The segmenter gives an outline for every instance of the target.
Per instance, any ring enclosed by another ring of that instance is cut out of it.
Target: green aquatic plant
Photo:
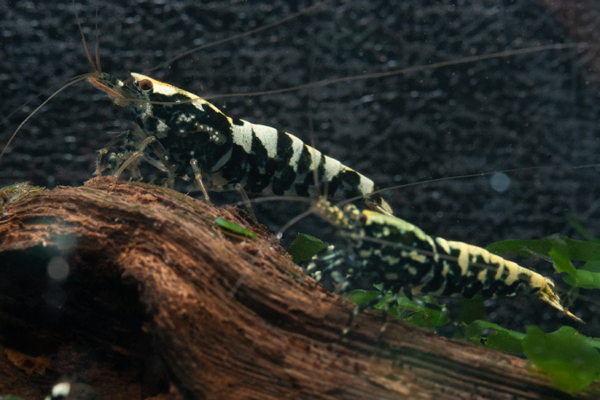
[[[292,256],[293,262],[297,264],[310,259],[321,251],[325,248],[323,241],[312,236],[300,233],[298,233],[296,238],[289,248],[288,253]]]
[[[235,223],[231,222],[219,217],[220,218],[216,218],[215,223],[218,226],[229,234],[232,234],[238,236],[246,237],[256,241],[258,240],[257,236],[252,232],[246,229]]]

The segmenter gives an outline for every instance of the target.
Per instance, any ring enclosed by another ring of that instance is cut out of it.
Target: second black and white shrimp
[[[419,228],[399,218],[366,210],[361,212],[353,205],[347,205],[343,210],[323,199],[314,206],[319,214],[336,227],[338,234],[347,240],[348,246],[337,248],[331,246],[306,264],[307,272],[317,280],[325,282],[330,289],[345,294],[356,288],[365,289],[364,285],[382,284],[382,290],[397,295],[404,295],[410,298],[414,295],[427,294],[442,296],[461,296],[469,299],[478,294],[488,299],[500,296],[512,296],[519,292],[529,293],[581,323],[581,319],[564,308],[555,290],[555,285],[552,280],[518,264],[493,254],[482,248],[464,243],[427,235]]]

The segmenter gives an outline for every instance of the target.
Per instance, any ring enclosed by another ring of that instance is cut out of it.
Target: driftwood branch
[[[89,383],[107,399],[470,399],[545,399],[594,398],[590,393],[572,397],[551,387],[546,379],[525,369],[526,361],[465,343],[440,338],[432,333],[399,323],[390,323],[379,345],[376,341],[381,319],[375,311],[358,315],[349,335],[339,344],[335,344],[353,306],[345,300],[331,294],[304,275],[266,229],[252,224],[234,208],[221,209],[165,189],[99,177],[78,188],[63,187],[24,198],[0,210],[0,394],[13,393],[28,399],[40,399],[58,379],[65,376]],[[214,225],[218,216],[256,231],[258,241],[231,236]]]

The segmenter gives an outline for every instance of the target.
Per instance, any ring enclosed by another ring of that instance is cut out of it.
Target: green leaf
[[[600,272],[600,261],[587,261],[582,268],[584,270],[592,272]]]
[[[578,336],[584,340],[593,347],[600,350],[600,338],[594,338],[588,337],[579,333],[576,329],[568,326],[564,326],[551,334],[561,337],[568,338],[574,336]]]
[[[511,240],[499,242],[489,245],[486,249],[492,253],[502,256],[508,253],[512,253],[527,257],[532,257],[542,255],[548,255],[553,247],[558,247],[565,246],[571,260],[584,261],[600,261],[600,243],[575,240],[565,237],[559,238],[549,238],[538,240]]]
[[[431,328],[448,324],[451,321],[445,311],[445,307],[437,302],[432,296],[423,296],[422,300],[422,304],[408,299],[407,297],[401,297],[397,299],[398,308],[401,313],[403,321],[415,325],[426,328]],[[399,310],[392,310],[397,314]],[[440,309],[434,309],[429,307],[434,307]]]
[[[485,319],[487,315],[486,309],[484,303],[484,299],[481,297],[477,297],[473,298],[460,298],[460,307],[459,311],[458,320],[464,322],[468,324],[476,320]]]
[[[536,365],[540,370],[547,373],[553,385],[564,392],[577,392],[583,389],[600,377],[600,354],[587,338],[582,337],[574,328],[564,327],[553,333],[546,334],[535,326],[530,326],[527,331],[527,335],[522,342],[524,352],[530,361]]]
[[[567,216],[567,220],[572,227],[585,239],[589,241],[596,242],[598,242],[598,239],[596,239],[591,235],[587,229],[586,229],[575,219],[573,217]]]
[[[564,282],[574,287],[589,289],[600,289],[600,261],[588,261],[582,268],[576,270],[576,275],[569,274],[569,276],[564,276],[563,278]]]
[[[572,275],[564,276],[563,278],[564,282],[572,286],[587,289],[600,289],[600,273],[587,271],[582,269],[576,271],[576,279]]]
[[[521,342],[525,336],[525,334],[506,329],[496,324],[481,320],[477,320],[466,326],[465,333],[466,339],[477,344],[482,344],[486,347],[496,350],[508,353],[523,353]],[[484,331],[489,330],[494,330],[488,335],[484,337]]]
[[[552,258],[554,267],[556,271],[560,273],[565,272],[573,279],[577,282],[578,276],[578,272],[572,264],[570,259],[568,250],[563,247],[557,247],[552,248],[547,254]]]
[[[382,295],[379,291],[370,291],[359,289],[351,291],[349,295],[352,302],[358,305],[366,305],[373,301],[375,301],[378,297]]]
[[[219,217],[214,221],[219,227],[236,234],[250,238],[255,241],[258,240],[257,236],[252,232],[249,231],[239,225],[235,223],[231,222]]]
[[[299,233],[294,241],[288,250],[288,253],[293,257],[293,262],[297,264],[303,261],[310,259],[324,249],[325,247],[324,243],[320,240],[312,236],[300,233]]]
[[[10,395],[6,396],[0,396],[0,400],[24,400],[21,397]]]
[[[366,305],[378,299],[373,308],[381,310],[387,310],[387,313],[397,319],[401,319],[405,322],[422,327],[431,328],[449,323],[449,318],[443,310],[443,305],[438,304],[432,296],[424,296],[423,301],[425,304],[440,308],[440,310],[432,309],[423,304],[418,303],[410,300],[406,297],[398,297],[396,302],[392,305],[390,305],[394,300],[394,296],[391,292],[383,293],[379,291],[354,290],[350,294],[351,301],[358,305]],[[381,287],[381,285],[373,285],[377,287]]]

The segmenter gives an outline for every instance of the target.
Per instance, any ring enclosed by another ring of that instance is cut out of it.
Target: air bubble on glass
[[[49,262],[47,266],[47,272],[49,277],[53,280],[58,282],[62,282],[68,277],[70,268],[67,261],[62,257],[53,257]]]
[[[499,172],[492,174],[489,180],[490,186],[496,191],[501,193],[506,191],[510,188],[511,180],[509,176],[504,173]]]

